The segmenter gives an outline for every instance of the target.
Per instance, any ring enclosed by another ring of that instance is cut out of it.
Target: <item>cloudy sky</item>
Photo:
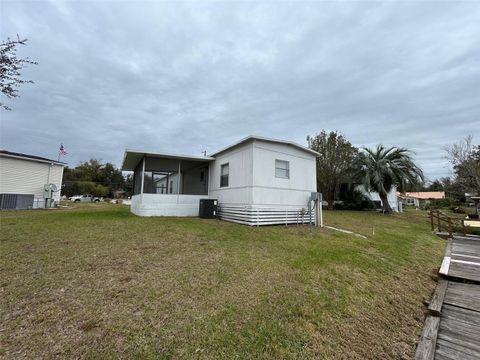
[[[211,152],[251,134],[291,140],[304,144],[306,136],[324,129],[342,131],[355,146],[373,146],[378,143],[408,147],[416,152],[416,158],[430,179],[451,174],[441,148],[472,133],[477,144],[480,139],[480,1],[326,2],[249,2],[67,1],[41,1],[1,0],[0,31],[2,40],[18,35],[28,38],[28,45],[20,49],[19,54],[38,61],[23,72],[25,78],[34,80],[36,84],[21,86],[21,98],[5,102],[14,109],[10,112],[1,110],[1,148],[55,158],[61,142],[70,154],[64,159],[72,166],[93,156],[120,165],[125,148],[193,154]]]

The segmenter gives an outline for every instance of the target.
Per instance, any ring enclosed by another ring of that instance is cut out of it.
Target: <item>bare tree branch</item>
[[[480,145],[473,145],[473,136],[469,134],[466,138],[459,142],[443,149],[448,153],[446,157],[452,165],[456,175],[456,179],[466,192],[475,192],[480,194]]]
[[[18,59],[16,53],[18,45],[26,45],[27,39],[21,39],[17,34],[17,40],[12,40],[8,39],[0,44],[0,90],[6,97],[11,99],[19,97],[18,91],[18,87],[23,84],[28,83],[33,83],[33,80],[23,80],[21,77],[21,69],[27,64],[36,64],[38,63],[27,58],[23,59]],[[6,110],[10,110],[12,109],[0,101],[0,107]]]

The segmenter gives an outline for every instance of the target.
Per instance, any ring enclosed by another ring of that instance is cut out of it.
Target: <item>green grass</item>
[[[61,358],[232,359],[380,358],[387,359],[412,358],[423,323],[422,297],[429,298],[435,284],[431,277],[432,271],[440,265],[445,243],[431,234],[425,213],[412,211],[399,215],[387,216],[366,212],[325,212],[325,223],[366,235],[367,239],[332,231],[304,226],[249,227],[220,221],[191,218],[141,218],[130,214],[128,208],[117,205],[89,205],[67,210],[0,212],[1,228],[1,354],[4,358]]]

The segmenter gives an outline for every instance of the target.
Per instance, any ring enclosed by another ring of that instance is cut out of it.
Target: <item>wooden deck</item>
[[[480,283],[480,240],[472,237],[457,236],[451,240],[450,239],[439,273],[448,278],[454,278],[473,281]]]
[[[453,359],[480,359],[480,239],[455,237],[449,242],[442,266],[439,272],[441,276],[432,300],[429,305],[424,328],[417,348],[416,359],[436,359],[440,360]]]

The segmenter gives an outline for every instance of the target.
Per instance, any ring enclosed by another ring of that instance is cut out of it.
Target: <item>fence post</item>
[[[430,212],[431,231],[434,232],[435,228],[434,227],[434,214],[432,209]]]
[[[453,236],[452,220],[449,216],[448,218],[448,223],[449,233],[449,237],[452,238]]]
[[[441,225],[440,212],[441,211],[437,210],[437,219],[438,227],[438,231],[441,232]]]

